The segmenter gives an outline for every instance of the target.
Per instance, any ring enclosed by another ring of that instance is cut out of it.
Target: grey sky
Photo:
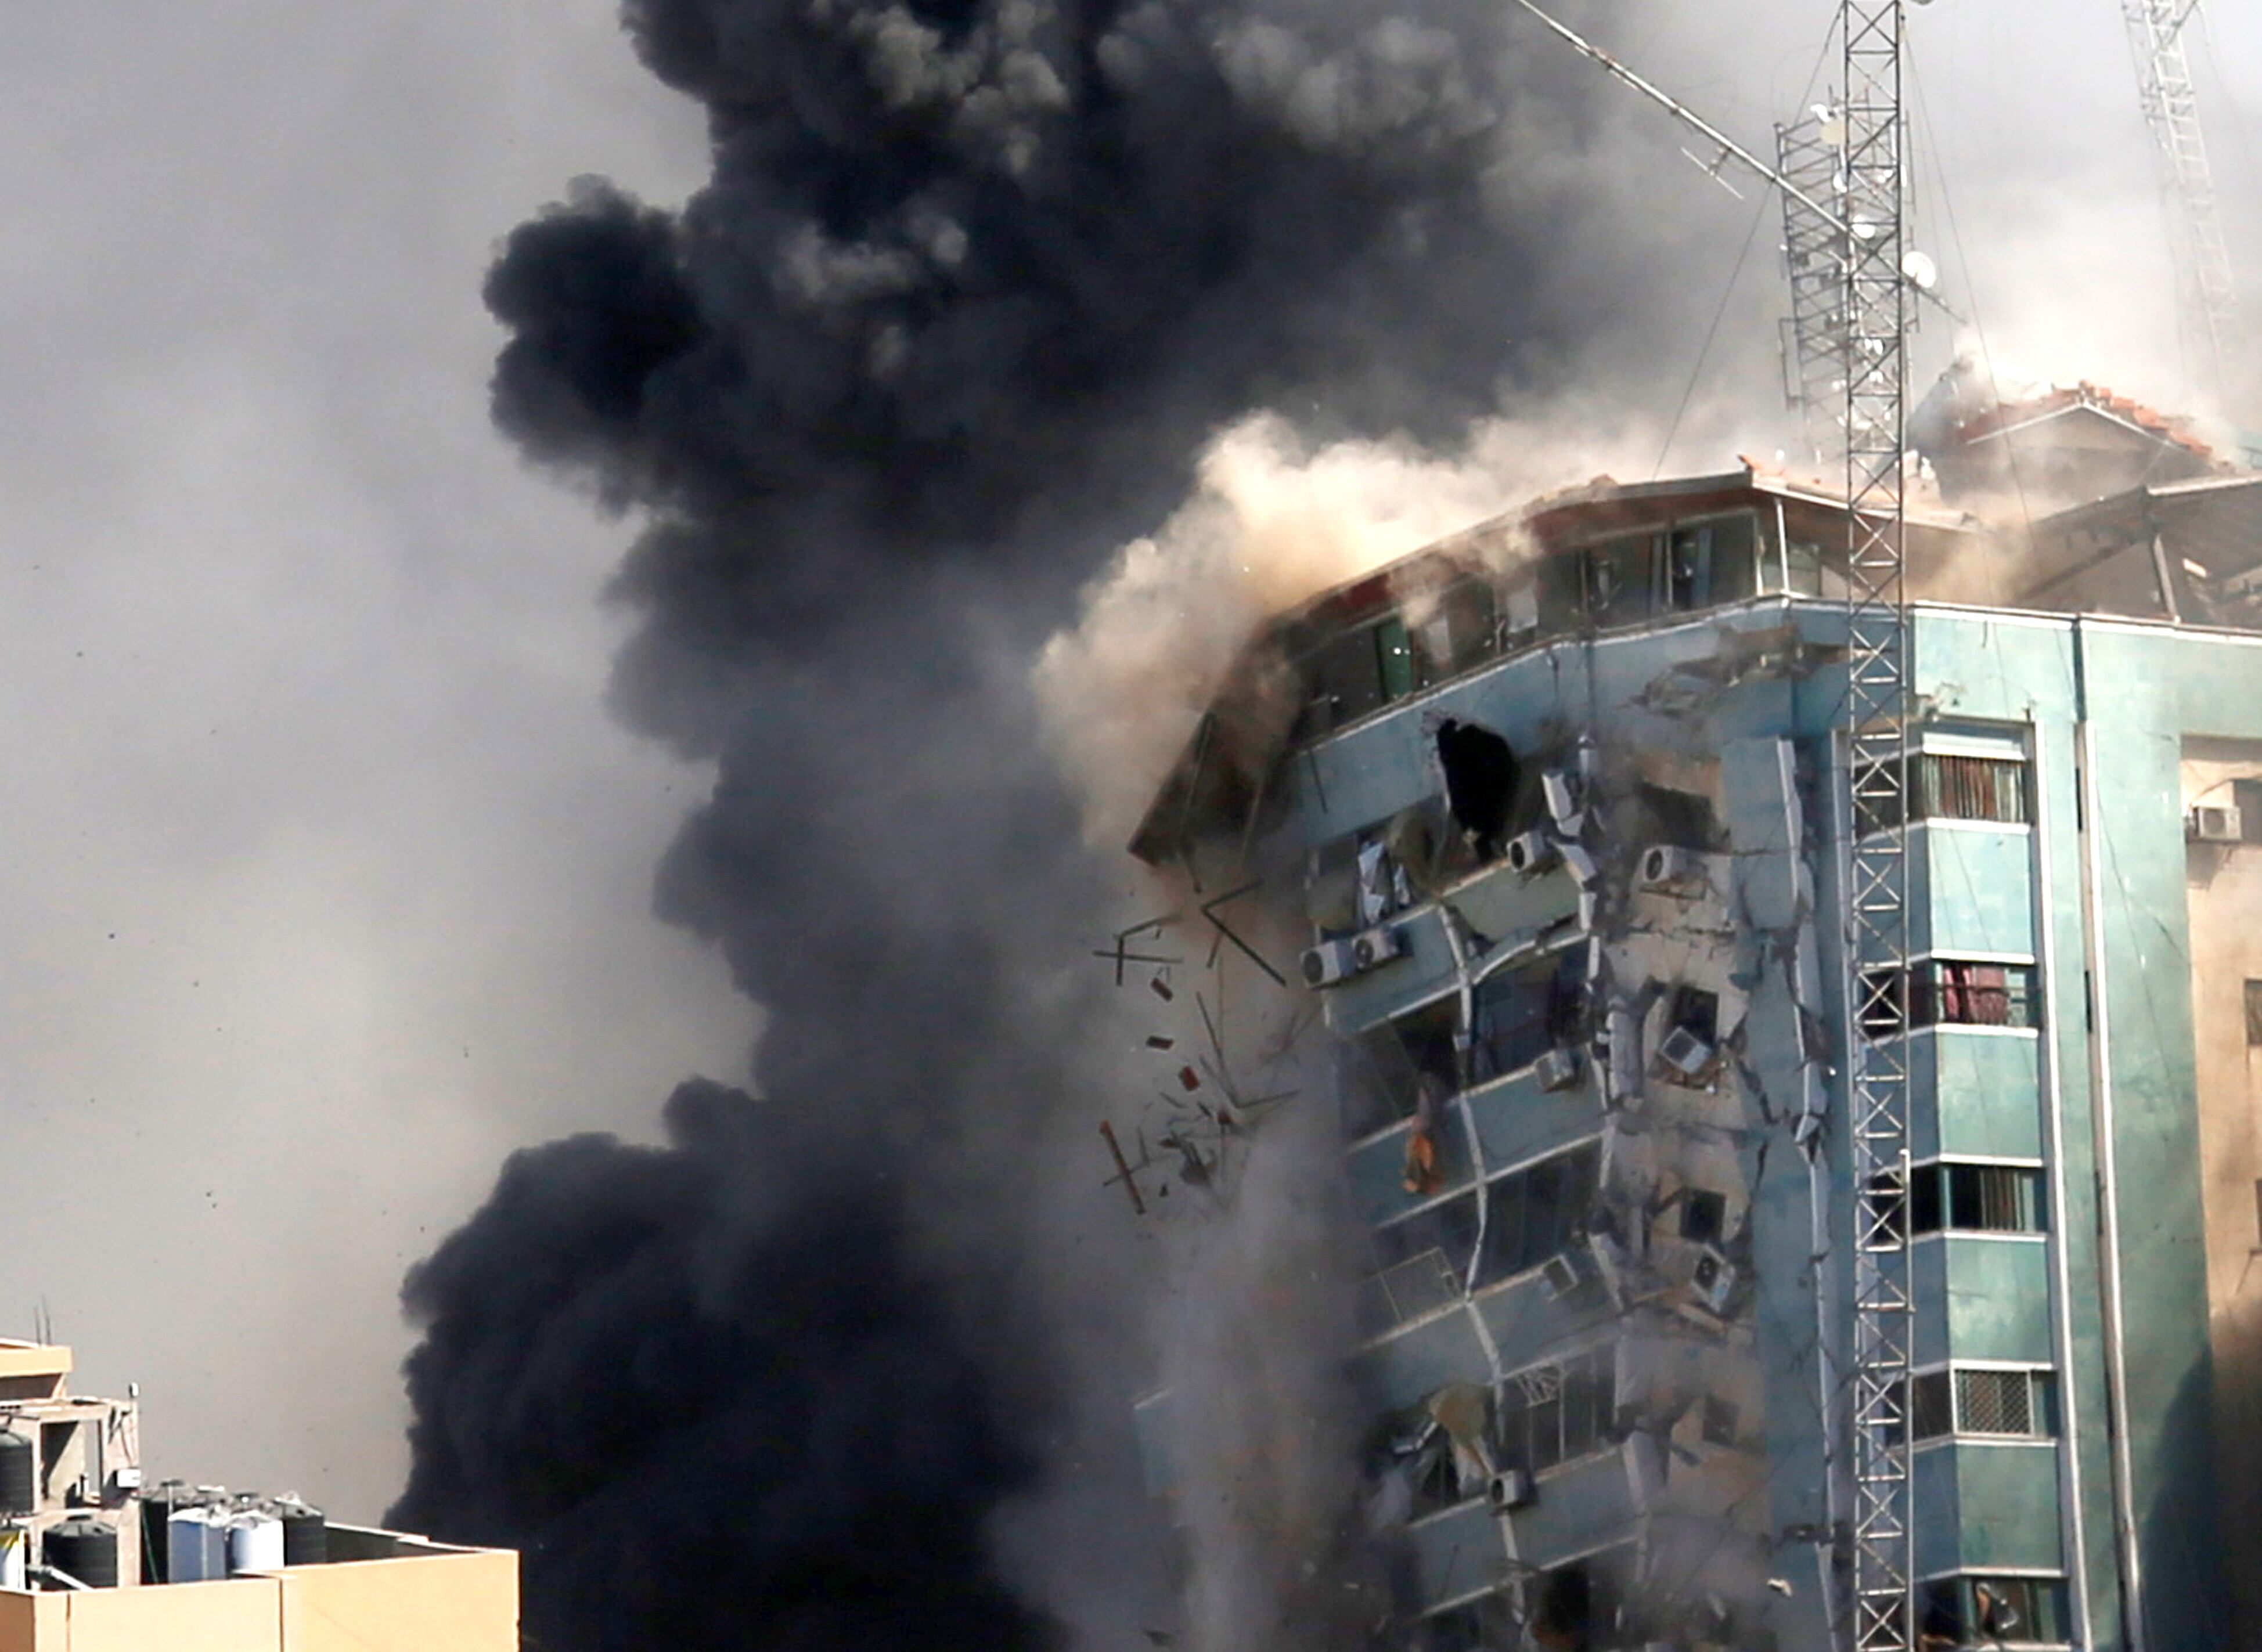
[[[402,1],[348,8],[264,0],[92,0],[0,12],[0,795],[8,855],[0,884],[1,1332],[25,1332],[42,1296],[95,1388],[141,1380],[156,1471],[306,1493],[373,1515],[400,1477],[398,1275],[480,1196],[509,1146],[578,1127],[645,1133],[670,1084],[694,1069],[737,1078],[754,1019],[702,951],[645,916],[650,867],[703,778],[610,726],[599,704],[616,626],[594,599],[628,531],[516,462],[486,425],[484,384],[497,337],[477,298],[494,239],[586,170],[672,203],[704,172],[696,119],[630,58],[607,0]],[[2125,48],[2111,0],[1945,0],[1913,13],[1921,87],[1991,343],[2035,370],[2105,377],[2165,400],[2176,394],[2158,222]],[[1616,45],[1750,141],[1804,83],[1828,4],[1649,0]],[[1700,435],[1763,437],[1778,298],[1772,217],[1761,227],[1696,408]],[[2254,263],[2262,19],[2225,5],[2201,65],[2232,233]],[[1714,301],[1756,205],[1719,194],[1657,248]],[[1666,412],[1695,360],[1695,338],[1653,373]],[[1964,279],[1934,194],[1924,222],[1952,284]],[[1693,169],[1628,188],[1718,193]],[[1692,442],[1676,465],[1725,458]]]
[[[141,1381],[155,1470],[320,1496],[366,1518],[399,1488],[399,1275],[478,1199],[510,1146],[577,1127],[647,1133],[667,1088],[694,1068],[739,1072],[753,1017],[703,951],[646,917],[650,867],[702,779],[610,725],[599,705],[615,627],[593,600],[623,533],[516,460],[486,427],[484,385],[496,338],[478,297],[493,241],[578,172],[602,169],[665,199],[690,187],[704,160],[698,123],[627,54],[606,0],[317,7],[264,0],[165,5],[97,3],[0,16],[0,797],[9,870],[0,880],[0,1206],[12,1213],[0,1271],[0,1332],[25,1335],[42,1295],[92,1388]]]

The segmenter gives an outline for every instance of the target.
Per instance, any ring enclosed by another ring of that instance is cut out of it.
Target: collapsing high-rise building
[[[2018,405],[1928,408],[1933,494],[1907,508],[1909,725],[1905,809],[1857,812],[1846,781],[1845,500],[1757,467],[1653,485],[1591,484],[1447,540],[1273,619],[1250,644],[1146,817],[1133,850],[1153,865],[1294,858],[1310,943],[1300,968],[1336,1038],[1346,1167],[1372,1245],[1354,1369],[1376,1417],[1365,1462],[1369,1520],[1398,1559],[1403,1612],[1425,1648],[1844,1645],[1850,1610],[1852,1249],[1869,1231],[1908,1246],[1914,1340],[1905,1395],[1918,1639],[1929,1647],[2011,1643],[2182,1652],[2262,1630],[2237,1555],[2262,1502],[2262,1315],[2241,1306],[2262,1283],[2262,1146],[2252,1124],[2262,993],[2262,477],[2226,467],[2177,423],[2089,385]],[[1899,1044],[1912,1082],[1908,1186],[1854,1187],[1846,1070],[1856,1040]],[[1898,834],[1908,865],[1906,960],[1849,956],[1848,852],[1867,834]]]

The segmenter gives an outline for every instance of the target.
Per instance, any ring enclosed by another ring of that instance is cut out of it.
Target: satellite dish
[[[1909,282],[1921,291],[1930,292],[1935,288],[1939,273],[1934,259],[1920,250],[1911,248],[1905,254],[1901,263],[1901,272]]]
[[[1824,146],[1833,148],[1843,147],[1847,139],[1847,126],[1843,118],[1834,114],[1825,115],[1819,121],[1818,136]]]

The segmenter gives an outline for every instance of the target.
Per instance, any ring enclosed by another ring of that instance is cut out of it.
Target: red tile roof
[[[1957,441],[1967,443],[2060,413],[2083,407],[2096,409],[2158,439],[2183,448],[2212,466],[2222,462],[2215,450],[2192,435],[2183,420],[2085,380],[2071,387],[2056,386],[2042,394],[2020,400],[2002,402],[1956,427]]]

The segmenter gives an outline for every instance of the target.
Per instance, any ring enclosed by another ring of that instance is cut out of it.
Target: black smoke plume
[[[1116,1473],[1142,1342],[1136,1299],[1092,1296],[1130,1277],[1052,1196],[1062,1138],[1088,1156],[1110,1025],[1100,973],[1084,961],[1113,875],[1079,848],[1075,814],[1039,738],[1027,667],[1107,550],[1177,500],[1205,436],[1245,410],[1271,408],[1307,433],[1449,435],[1510,382],[1547,389],[1570,369],[1564,346],[1614,312],[1610,284],[1558,269],[1586,185],[1562,174],[1601,95],[1552,54],[1529,67],[1504,49],[1494,9],[1424,0],[627,0],[624,25],[646,65],[709,111],[713,178],[676,212],[589,180],[508,237],[486,291],[508,334],[493,384],[495,420],[529,456],[584,478],[643,527],[614,587],[639,624],[616,671],[616,705],[637,727],[718,763],[717,784],[659,869],[660,914],[715,941],[768,1018],[752,1074],[760,1102],[691,1086],[670,1103],[666,1147],[579,1138],[514,1156],[486,1206],[409,1278],[413,1475],[393,1518],[420,1531],[522,1547],[529,1630],[545,1648],[1017,1647],[1146,1610],[1103,1601],[1113,1553],[1140,1551],[1148,1516],[1127,1490],[1030,1602],[991,1561],[984,1517],[1060,1482]],[[1556,164],[1525,169],[1509,133],[1531,132]]]
[[[605,1137],[579,1136],[514,1155],[486,1207],[411,1275],[405,1298],[432,1331],[409,1364],[416,1475],[396,1515],[463,1540],[527,1544],[527,1626],[538,1647],[885,1646],[1016,1648],[1041,1644],[1027,1612],[987,1577],[978,1522],[990,1502],[1027,1481],[1030,1465],[991,1417],[987,1382],[908,1261],[899,1210],[838,1188],[811,1195],[793,1187],[792,1124],[740,1092],[694,1080],[667,1102],[668,1146],[633,1148]]]

